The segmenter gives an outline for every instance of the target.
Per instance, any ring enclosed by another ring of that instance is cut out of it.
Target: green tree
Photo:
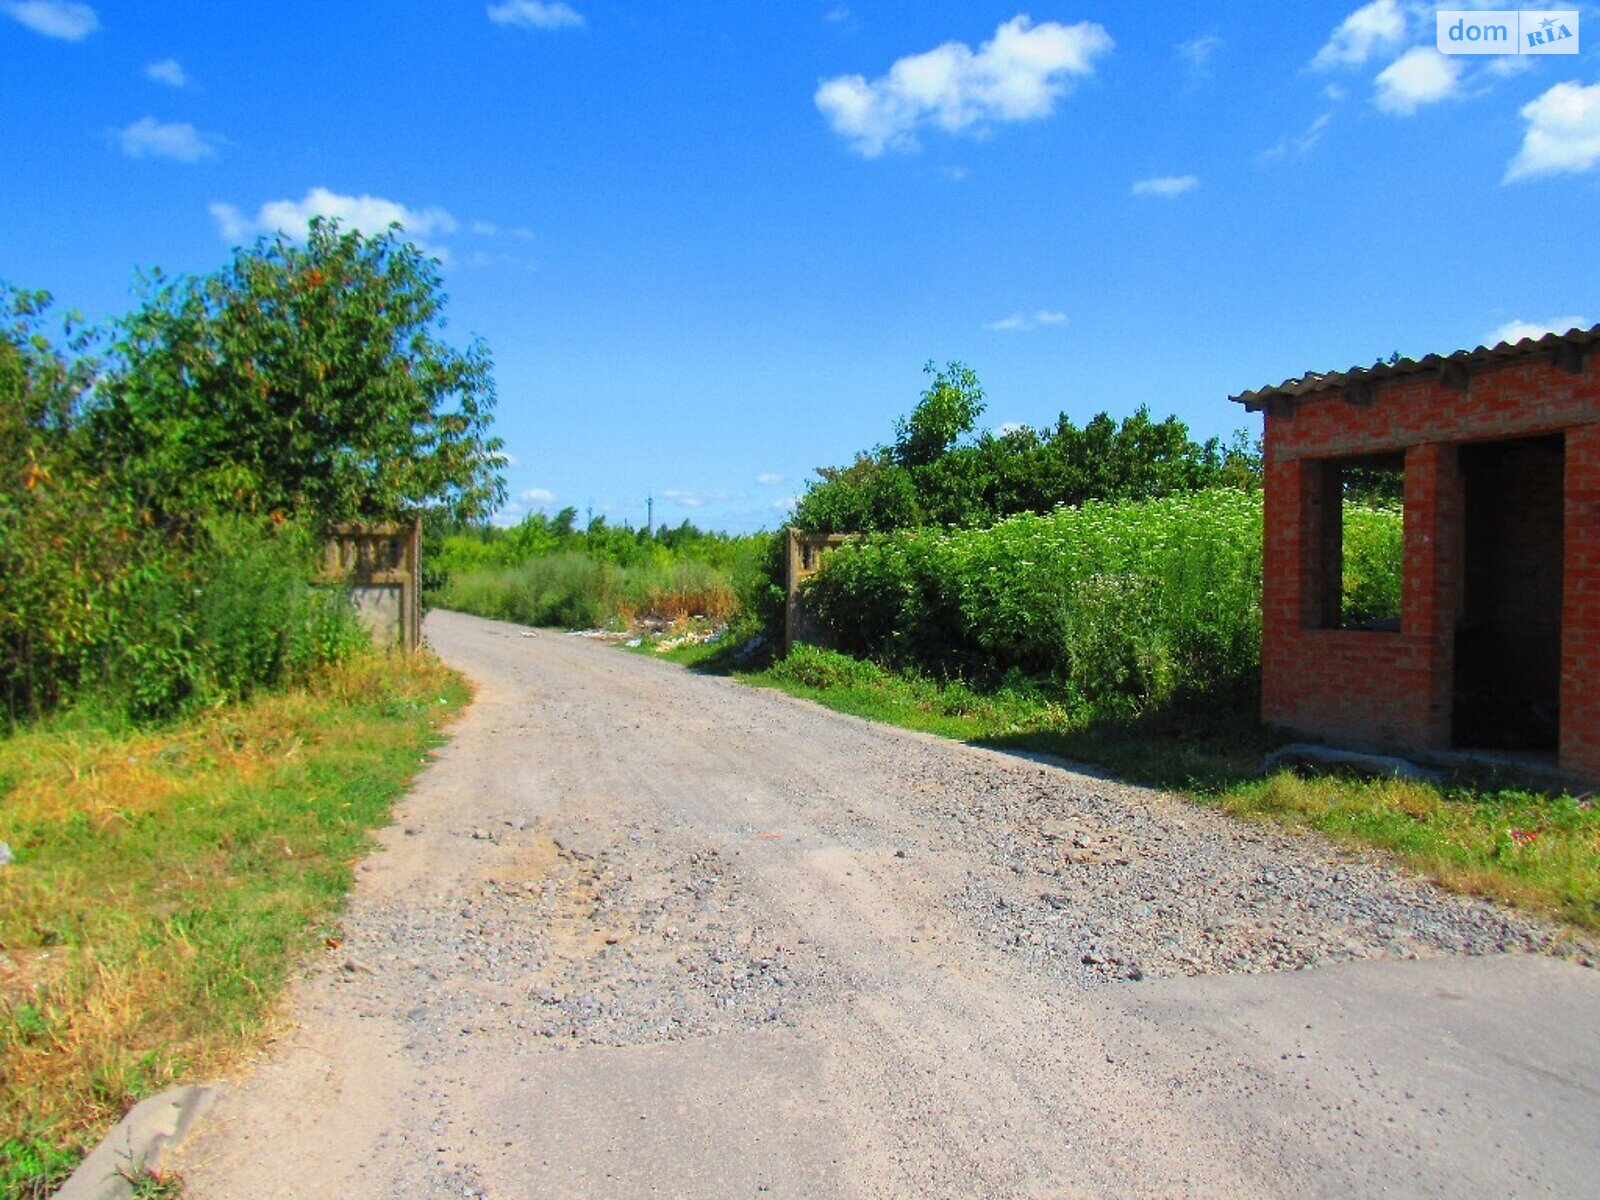
[[[925,368],[935,378],[910,414],[896,422],[894,444],[859,454],[849,467],[821,468],[797,507],[793,522],[800,528],[824,532],[878,532],[924,525],[982,526],[1022,512],[1045,513],[1060,505],[1080,505],[1088,501],[1153,499],[1216,485],[1259,488],[1260,450],[1240,434],[1225,451],[1216,439],[1196,443],[1184,423],[1171,416],[1156,422],[1144,406],[1119,422],[1102,411],[1081,428],[1063,413],[1053,427],[971,435],[984,409],[982,389],[973,370],[953,361],[942,371]]]
[[[107,497],[103,481],[80,469],[73,453],[73,424],[97,364],[86,352],[92,343],[70,314],[59,326],[50,319],[48,293],[18,291],[0,283],[0,711],[8,715],[32,713],[50,705],[81,670],[93,649],[108,638],[117,618],[112,602],[127,562],[138,553],[131,513]]]
[[[923,368],[934,379],[910,414],[896,422],[896,437],[891,456],[901,466],[917,466],[933,462],[973,430],[984,409],[983,392],[975,372],[960,362],[952,362],[939,371],[930,360]]]
[[[142,305],[117,324],[110,371],[97,387],[88,430],[109,472],[132,488],[139,503],[163,517],[216,510],[298,516],[314,521],[389,518],[432,506],[461,519],[483,517],[504,500],[502,441],[489,434],[495,395],[490,353],[480,340],[459,351],[440,339],[444,298],[437,262],[404,240],[398,225],[370,238],[321,219],[312,222],[304,245],[281,234],[236,251],[230,264],[211,276],[169,279],[157,271],[142,279]]]

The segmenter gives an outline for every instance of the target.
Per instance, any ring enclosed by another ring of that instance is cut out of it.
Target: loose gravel
[[[187,1171],[191,1196],[393,1197],[648,1196],[1171,1196],[1561,1194],[1600,1170],[1568,1127],[1600,1062],[1584,1033],[1600,1019],[1591,945],[1493,902],[1450,894],[1373,856],[1050,763],[884,728],[578,639],[435,613],[433,636],[482,686],[475,705],[361,870],[341,936],[296,993],[291,1035],[219,1108]],[[1508,1133],[1507,1112],[1542,1114]]]

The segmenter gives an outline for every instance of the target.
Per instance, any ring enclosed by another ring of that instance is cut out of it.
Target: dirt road
[[[1306,839],[1248,827],[1161,795],[1019,758],[890,729],[569,637],[436,612],[427,633],[440,652],[479,682],[480,695],[362,870],[344,940],[295,992],[295,1029],[222,1103],[183,1163],[193,1197],[614,1197],[1517,1196],[1593,1194],[1599,1174],[1600,974],[1553,956],[1550,930]]]

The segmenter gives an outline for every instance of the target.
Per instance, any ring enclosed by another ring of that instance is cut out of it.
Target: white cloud
[[[731,497],[727,491],[707,492],[698,492],[675,488],[668,488],[657,493],[657,499],[667,505],[688,508],[699,508],[708,503],[725,503],[731,498],[744,499],[744,492],[735,497]]]
[[[1484,68],[1485,73],[1496,78],[1512,78],[1535,69],[1539,61],[1538,56],[1515,54],[1497,54],[1489,57],[1489,61]]]
[[[757,475],[755,481],[758,485],[765,486],[771,486],[783,482],[783,476],[775,473],[764,473]]]
[[[1456,95],[1460,83],[1463,66],[1459,56],[1446,56],[1431,46],[1418,46],[1410,49],[1376,76],[1374,103],[1383,111],[1399,115],[1412,115],[1423,105],[1436,103]]]
[[[181,64],[174,57],[152,63],[145,66],[144,73],[148,79],[176,88],[183,88],[188,85],[189,79]]]
[[[1549,333],[1563,334],[1575,329],[1588,329],[1591,323],[1582,315],[1568,315],[1540,321],[1511,320],[1486,335],[1484,344],[1491,347],[1502,342],[1514,343],[1526,338],[1539,338]]]
[[[930,124],[948,133],[982,133],[990,123],[1044,119],[1052,114],[1056,100],[1066,93],[1075,79],[1093,75],[1095,59],[1112,49],[1113,41],[1101,25],[1086,22],[1068,27],[1051,21],[1035,25],[1021,14],[998,27],[993,38],[975,52],[963,42],[948,42],[928,52],[898,59],[884,76],[870,82],[859,74],[822,80],[813,99],[834,130],[864,157],[876,158],[888,150],[911,152],[918,148],[917,129]]]
[[[391,224],[400,223],[408,240],[444,261],[449,261],[449,249],[436,241],[439,236],[455,233],[459,222],[447,211],[438,207],[414,210],[394,201],[369,195],[343,195],[315,186],[300,201],[280,200],[264,203],[253,218],[246,217],[236,206],[214,202],[209,209],[224,239],[237,242],[257,234],[280,231],[291,236],[303,236],[312,217],[336,218],[344,229],[359,231],[369,236],[383,233]]]
[[[984,324],[983,329],[993,332],[1029,332],[1040,328],[1064,325],[1069,319],[1064,312],[1049,310],[1038,310],[1031,314],[1015,314]]]
[[[479,236],[490,237],[498,236],[500,231],[498,226],[491,222],[479,220],[474,220],[470,227],[472,233]]]
[[[998,437],[1004,437],[1021,432],[1029,428],[1024,422],[1008,421],[995,426],[993,433]]]
[[[565,2],[542,3],[537,0],[506,0],[502,3],[490,4],[487,9],[488,18],[496,24],[546,30],[583,26],[585,18]]]
[[[1214,58],[1224,45],[1223,39],[1213,34],[1206,34],[1174,46],[1175,53],[1187,65],[1190,87],[1198,87],[1212,77],[1211,65]]]
[[[188,123],[162,123],[151,117],[145,117],[117,133],[117,139],[124,154],[133,158],[155,157],[186,163],[193,163],[216,156],[216,138],[203,134]]]
[[[1325,99],[1334,104],[1342,102],[1348,94],[1345,88],[1338,84],[1330,83],[1323,88],[1322,93]]]
[[[1406,16],[1397,0],[1374,0],[1347,16],[1317,53],[1310,64],[1313,69],[1324,70],[1342,66],[1357,66],[1384,52],[1398,47],[1405,37],[1407,25]]]
[[[1131,194],[1137,197],[1152,196],[1171,199],[1198,188],[1200,181],[1196,175],[1157,177],[1138,181],[1132,185]]]
[[[30,29],[45,36],[70,41],[79,41],[100,28],[98,16],[90,5],[59,0],[18,0],[4,4],[5,13]]]
[[[1265,162],[1277,160],[1291,155],[1297,158],[1302,158],[1310,154],[1319,142],[1323,133],[1333,120],[1334,114],[1330,111],[1319,115],[1300,135],[1284,137],[1259,155],[1259,161]]]
[[[1521,115],[1527,126],[1521,148],[1507,170],[1504,183],[1556,174],[1588,172],[1600,162],[1600,83],[1585,87],[1573,80],[1553,86],[1521,109]]]
[[[519,493],[518,499],[527,505],[545,505],[553,503],[557,498],[556,494],[551,490],[543,488],[532,488]]]
[[[785,514],[792,513],[800,502],[801,496],[792,496],[774,501],[770,507],[773,511]]]
[[[852,17],[852,11],[844,4],[838,4],[827,11],[822,19],[826,22],[838,24],[850,21]]]

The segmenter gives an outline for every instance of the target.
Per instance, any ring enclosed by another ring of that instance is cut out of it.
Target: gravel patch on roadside
[[[973,873],[951,904],[977,926],[983,942],[1021,955],[1063,982],[1085,986],[1166,976],[1281,971],[1359,959],[1404,959],[1513,952],[1556,954],[1592,966],[1596,946],[1494,901],[1451,893],[1374,854],[1345,849],[1314,833],[1297,833],[1246,822],[1163,793],[1041,766],[991,773],[951,770],[933,758],[912,784],[924,795],[921,808],[955,828],[958,842],[980,854],[996,870]]]

